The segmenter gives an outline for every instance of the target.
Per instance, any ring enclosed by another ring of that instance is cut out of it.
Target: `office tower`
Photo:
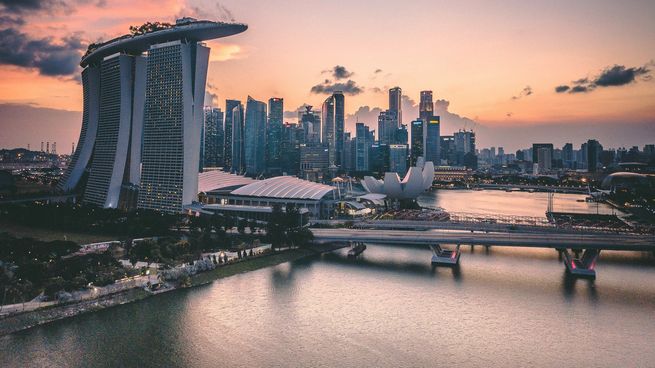
[[[389,110],[390,114],[396,122],[396,127],[400,127],[402,124],[402,89],[399,87],[394,87],[389,90]]]
[[[419,118],[423,120],[426,124],[433,115],[434,107],[433,101],[432,91],[420,91],[419,114]],[[437,165],[437,163],[434,164]]]
[[[343,155],[344,155],[342,168],[347,172],[354,170],[354,161],[355,153],[354,155],[355,150],[354,148],[355,144],[355,140],[351,138],[351,134],[352,133],[348,132],[344,134],[344,144]]]
[[[281,162],[282,158],[281,153],[283,122],[283,98],[270,98],[268,102],[267,146],[266,171],[270,173],[281,173]]]
[[[373,142],[372,136],[368,126],[363,123],[356,123],[355,151],[355,171],[362,172],[369,170],[369,148]]]
[[[432,116],[428,118],[427,124],[424,128],[425,134],[424,140],[425,160],[430,161],[436,166],[440,165],[440,116]]]
[[[323,130],[321,142],[328,150],[328,156],[329,164],[332,165],[336,164],[336,137],[335,114],[335,101],[334,94],[325,100],[322,106],[322,111],[321,109],[322,116]]]
[[[422,119],[418,119],[411,122],[411,144],[410,165],[415,166],[418,157],[424,156],[423,144],[424,136],[424,123]]]
[[[333,95],[335,106],[334,105],[335,114],[334,118],[335,130],[335,160],[334,165],[339,166],[343,166],[343,148],[345,129],[345,99],[344,94],[340,91],[335,91]]]
[[[464,166],[475,169],[477,165],[476,146],[475,133],[472,131],[461,130],[453,134],[454,138],[456,165]]]
[[[401,176],[404,176],[407,170],[407,156],[408,146],[405,144],[390,144],[389,147],[389,171],[394,172]]]
[[[239,102],[232,110],[231,116],[232,128],[232,148],[231,152],[232,162],[230,171],[233,173],[242,174],[245,170],[245,154],[244,131],[244,106]]]
[[[203,168],[218,167],[223,165],[223,156],[224,152],[223,147],[224,140],[223,113],[220,108],[205,107],[205,122],[202,136],[201,165]]]
[[[372,144],[369,148],[369,171],[370,171],[380,177],[383,177],[385,173],[389,171],[390,153],[390,145],[384,144]]]
[[[446,165],[456,165],[456,159],[455,140],[454,136],[440,136],[440,151],[441,149],[440,155],[442,162],[445,161]]]
[[[395,143],[395,134],[397,129],[398,129],[396,117],[388,110],[380,112],[378,119],[378,142],[384,144],[390,144]]]
[[[266,132],[267,112],[267,108],[266,103],[256,100],[249,96],[247,100],[246,109],[246,114],[244,131],[245,153],[245,166],[246,174],[251,176],[256,177],[264,173],[266,169],[266,140],[267,136]]]
[[[407,125],[403,124],[401,124],[399,128],[397,128],[394,135],[394,139],[393,143],[396,144],[403,144],[408,146],[409,142],[409,136],[407,128]]]
[[[519,161],[523,161],[525,159],[525,155],[523,150],[520,149],[516,151],[516,160]]]
[[[50,143],[48,140],[46,147],[46,153],[50,153]]]
[[[106,207],[134,208],[137,204],[142,208],[178,213],[197,196],[197,177],[200,155],[200,136],[204,119],[203,105],[209,49],[198,42],[231,35],[245,31],[247,26],[240,24],[221,23],[182,18],[173,25],[165,24],[143,32],[116,38],[104,43],[92,44],[82,58],[83,118],[80,138],[70,164],[60,183],[60,188],[66,191],[75,190],[82,181],[85,172],[89,172],[83,201]]]
[[[40,152],[44,152],[44,143],[45,142],[41,141],[41,147]]]
[[[588,140],[586,145],[587,155],[587,170],[592,173],[596,173],[598,166],[600,153],[602,152],[602,147],[598,141],[593,139]]]
[[[233,138],[234,134],[233,129],[234,124],[232,119],[233,115],[232,113],[235,107],[236,107],[242,104],[239,100],[235,100],[227,99],[226,102],[224,130],[224,143],[223,147],[224,151],[223,156],[224,164],[224,168],[229,171],[231,171],[233,164],[232,152],[233,150]]]
[[[283,175],[295,175],[298,173],[300,165],[300,146],[305,140],[304,130],[301,125],[285,123],[283,127],[281,150],[281,154],[282,158],[281,163],[281,170]]]
[[[545,148],[550,151],[550,155],[549,159],[552,160],[553,144],[551,143],[534,143],[532,147],[532,162],[534,163],[538,163],[538,150],[541,148]]]
[[[146,59],[141,56],[134,56],[122,54],[118,54],[104,58],[100,65],[100,81],[98,121],[95,145],[89,172],[88,180],[83,198],[84,202],[103,207],[118,208],[121,193],[121,189],[124,183],[139,184],[140,167],[137,163],[142,162],[140,157],[143,114],[143,105],[145,90]],[[138,145],[131,141],[130,137],[139,137]]]
[[[574,163],[574,158],[573,147],[572,143],[567,143],[563,146],[562,151],[562,157],[563,167],[569,169],[574,168],[573,161]]]
[[[540,174],[549,172],[552,168],[552,150],[547,147],[540,147],[536,149],[537,153],[537,159],[536,163],[538,167],[538,171]]]
[[[307,180],[319,182],[323,181],[326,173],[330,165],[329,160],[329,149],[324,145],[312,145],[300,144],[300,175]]]
[[[315,145],[320,144],[321,140],[321,112],[316,110],[312,110],[312,106],[306,105],[303,110],[299,110],[299,117],[298,121],[304,132],[304,138],[302,143],[311,144]]]
[[[53,154],[57,154],[56,142],[53,142],[52,150],[51,153]]]

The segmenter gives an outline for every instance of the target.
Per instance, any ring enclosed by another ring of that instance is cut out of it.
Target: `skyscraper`
[[[245,31],[248,27],[242,24],[204,21],[199,22],[191,18],[181,18],[173,25],[164,24],[144,32],[114,39],[104,43],[92,44],[81,59],[84,108],[80,139],[71,162],[60,184],[60,188],[68,192],[77,188],[85,171],[89,173],[83,201],[105,207],[129,208],[137,207],[178,213],[197,196],[197,175],[200,161],[201,130],[204,122],[203,105],[209,49],[200,43],[205,40],[224,37]]]
[[[407,148],[408,148],[406,144],[390,144],[389,147],[389,171],[394,172],[403,177],[407,170]]]
[[[144,57],[121,54],[117,54],[103,59],[100,66],[100,91],[98,123],[95,145],[87,183],[83,198],[84,202],[103,207],[118,208],[121,191],[124,182],[139,183],[140,169],[138,164],[141,160],[140,156],[141,146],[140,138],[142,133],[144,87],[146,66]],[[138,141],[130,142],[130,137],[139,137]]]
[[[231,100],[226,100],[225,118],[224,143],[223,147],[224,151],[223,158],[224,156],[224,168],[229,171],[231,171],[233,164],[232,152],[233,150],[233,120],[232,120],[234,108],[242,103],[238,100]]]
[[[396,130],[398,129],[397,122],[397,117],[389,110],[380,112],[378,119],[378,142],[384,144],[389,144],[396,143],[395,140]]]
[[[202,139],[201,160],[201,166],[204,168],[223,166],[223,156],[224,152],[223,147],[224,140],[223,113],[220,108],[205,107],[205,120]]]
[[[423,120],[427,124],[429,120],[433,115],[434,109],[432,91],[420,91],[419,114],[419,118]],[[434,164],[437,165],[437,163]]]
[[[268,102],[268,108],[267,141],[266,172],[281,173],[281,152],[283,123],[283,98],[270,98]]]
[[[334,94],[325,100],[322,106],[322,116],[323,130],[321,142],[328,148],[328,159],[329,165],[336,165],[336,132],[335,109],[335,101]]]
[[[299,119],[298,119],[300,127],[302,127],[304,134],[304,138],[302,143],[310,145],[315,145],[320,144],[321,140],[321,112],[316,110],[312,110],[312,106],[306,105],[303,110],[299,111]]]
[[[247,100],[244,134],[245,150],[245,169],[247,175],[256,176],[263,174],[266,168],[266,140],[267,136],[266,132],[267,112],[267,108],[266,103],[255,100],[249,96]]]
[[[402,89],[399,87],[394,87],[389,90],[389,110],[391,114],[395,119],[397,128],[402,125]]]
[[[232,148],[231,152],[232,162],[230,171],[234,173],[240,174],[244,173],[245,167],[245,154],[244,131],[244,110],[243,106],[240,102],[232,110],[231,116],[232,126]]]
[[[415,166],[418,157],[424,156],[424,148],[423,144],[424,136],[424,122],[422,119],[418,119],[411,122],[411,147],[410,162],[411,166]]]
[[[356,123],[355,151],[355,171],[363,172],[369,170],[369,147],[372,145],[373,141],[369,127],[362,123]]]
[[[335,106],[334,118],[335,128],[335,160],[334,164],[337,166],[343,166],[343,149],[345,129],[345,97],[341,91],[337,91],[333,94]]]
[[[151,46],[148,52],[147,74],[145,104],[145,116],[143,130],[143,150],[141,183],[138,198],[138,207],[174,213],[182,211],[184,206],[192,203],[197,197],[201,129],[204,122],[203,108],[207,70],[209,58],[209,48],[193,41],[180,40]]]
[[[586,150],[587,148],[587,168],[588,172],[595,173],[598,167],[599,157],[602,150],[602,147],[598,141],[593,139],[587,140]]]
[[[425,160],[433,162],[435,166],[440,165],[440,116],[432,116],[428,118],[427,124],[424,128],[425,135],[424,142]]]

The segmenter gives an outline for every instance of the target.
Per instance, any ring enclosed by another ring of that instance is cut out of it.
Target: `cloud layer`
[[[652,79],[651,70],[649,66],[650,63],[643,66],[637,67],[627,67],[623,65],[615,65],[604,69],[600,74],[593,78],[581,78],[571,82],[571,85],[563,84],[555,87],[555,93],[570,93],[570,94],[591,92],[599,87],[613,87],[626,85],[634,83],[639,80],[648,81]]]

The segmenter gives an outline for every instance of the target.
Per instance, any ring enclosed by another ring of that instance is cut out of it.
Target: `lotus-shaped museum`
[[[361,183],[367,192],[384,194],[388,197],[394,199],[415,199],[422,193],[430,188],[432,184],[434,175],[434,166],[433,162],[425,162],[423,157],[419,157],[415,167],[411,167],[405,176],[401,181],[397,173],[391,172],[386,172],[383,180],[379,180],[369,176],[365,176]]]

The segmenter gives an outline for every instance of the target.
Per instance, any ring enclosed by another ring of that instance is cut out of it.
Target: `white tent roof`
[[[308,181],[289,176],[279,176],[254,182],[237,189],[230,193],[234,195],[259,197],[280,198],[307,199],[319,200],[329,193],[336,189],[331,186]]]
[[[247,185],[256,181],[250,178],[218,170],[214,171],[199,173],[198,178],[198,193],[206,193],[212,191],[234,187]]]

